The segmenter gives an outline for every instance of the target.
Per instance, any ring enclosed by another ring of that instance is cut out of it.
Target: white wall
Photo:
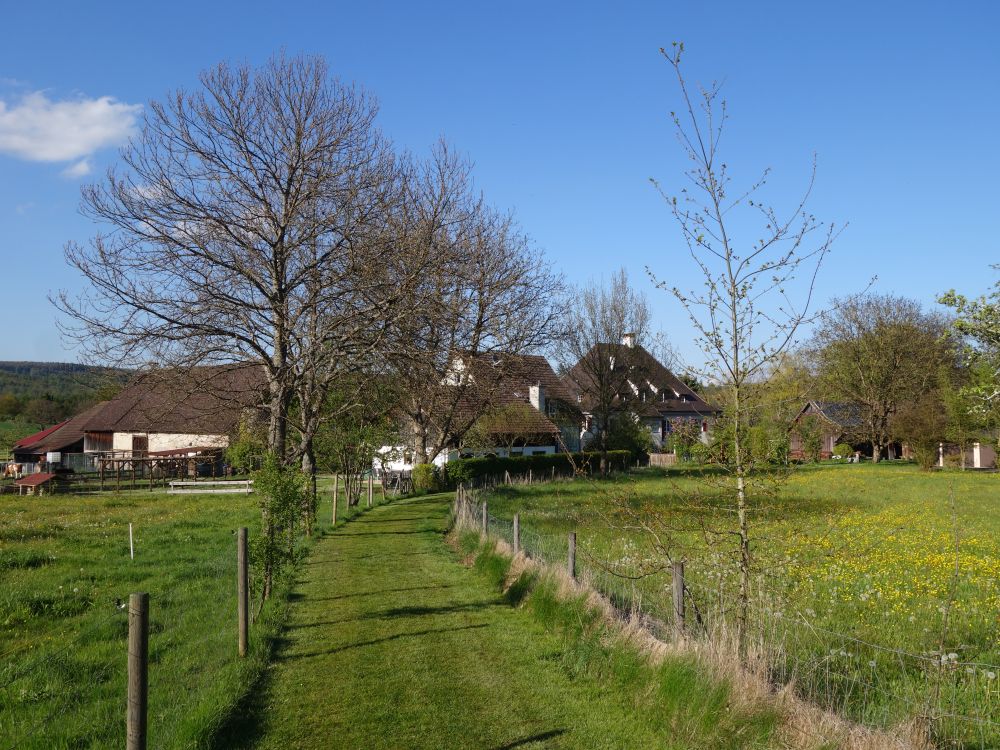
[[[228,437],[224,435],[211,435],[168,433],[147,433],[115,432],[113,438],[113,451],[132,451],[132,436],[148,436],[148,451],[153,452],[160,451],[173,450],[190,447],[219,447],[223,448],[228,446]]]

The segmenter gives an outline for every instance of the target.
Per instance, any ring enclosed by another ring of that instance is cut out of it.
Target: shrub
[[[419,464],[413,468],[413,485],[415,491],[425,491],[432,492],[441,489],[442,484],[439,471],[437,466],[433,464]]]
[[[507,471],[513,476],[526,476],[530,471],[540,478],[551,472],[554,467],[557,472],[567,472],[575,469],[589,472],[598,470],[600,463],[600,452],[579,452],[574,454],[561,453],[508,457],[480,457],[461,459],[449,462],[446,466],[446,477],[442,484],[442,488],[455,489],[460,483],[471,484],[479,480],[491,478],[502,478]],[[625,470],[634,460],[630,451],[624,450],[608,451],[608,461],[610,470]],[[414,473],[414,482],[416,487],[417,477],[415,468]]]
[[[843,459],[852,456],[856,450],[849,444],[842,443],[836,445],[833,450],[833,456]]]

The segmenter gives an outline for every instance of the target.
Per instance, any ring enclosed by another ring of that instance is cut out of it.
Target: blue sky
[[[820,299],[860,289],[875,274],[877,290],[909,295],[928,303],[951,286],[972,294],[984,293],[996,278],[989,265],[1000,261],[996,227],[1000,190],[1000,52],[996,40],[1000,11],[993,3],[850,2],[446,3],[192,3],[9,4],[4,11],[4,43],[0,48],[0,313],[6,324],[0,359],[75,360],[60,342],[47,292],[81,284],[63,264],[62,247],[68,240],[85,241],[96,229],[78,213],[80,184],[98,178],[116,158],[116,148],[144,104],[178,87],[195,87],[199,71],[223,59],[260,63],[277,50],[323,54],[340,78],[364,85],[381,101],[380,127],[400,146],[421,152],[441,135],[474,159],[478,184],[497,206],[512,208],[551,262],[573,282],[601,279],[623,265],[648,292],[659,324],[689,359],[695,352],[683,310],[645,281],[644,266],[682,287],[697,282],[676,228],[648,178],[657,177],[668,190],[680,184],[684,164],[666,114],[679,103],[669,70],[657,48],[682,39],[687,47],[687,73],[694,80],[724,79],[731,117],[725,144],[727,162],[743,181],[769,166],[775,171],[766,196],[777,206],[788,206],[805,184],[814,151],[820,168],[810,209],[823,220],[849,223],[819,281]]]

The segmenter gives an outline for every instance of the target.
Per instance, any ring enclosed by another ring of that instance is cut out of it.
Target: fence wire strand
[[[806,699],[862,725],[890,731],[918,717],[932,720],[934,742],[949,747],[1000,747],[1000,667],[991,663],[952,659],[940,654],[915,653],[836,631],[811,621],[806,614],[793,608],[788,616],[768,599],[774,595],[762,579],[757,582],[751,607],[751,639],[757,662],[763,665],[768,679],[775,687],[791,685]],[[671,599],[672,577],[669,570],[650,573],[636,566],[608,565],[581,539],[577,541],[576,578],[604,596],[623,619],[638,621],[659,640],[675,638],[677,624]],[[712,587],[706,580],[689,575],[682,586],[690,617],[684,623],[688,634],[703,639],[709,649],[731,636],[734,597],[731,583],[720,574]],[[457,527],[483,532],[483,505],[487,506],[488,536],[514,546],[512,519],[494,514],[489,507],[490,490],[509,481],[482,482],[477,489],[459,488],[453,512]],[[520,551],[528,557],[553,568],[565,570],[568,551],[567,536],[540,531],[520,520]]]

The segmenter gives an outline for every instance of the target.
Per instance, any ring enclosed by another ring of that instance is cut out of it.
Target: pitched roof
[[[24,477],[15,481],[15,485],[23,487],[36,487],[44,484],[56,478],[57,475],[53,473],[36,473]]]
[[[494,373],[500,390],[503,395],[528,401],[530,386],[541,385],[545,399],[555,399],[575,408],[576,400],[573,394],[555,372],[544,356],[523,354],[495,353],[497,354],[480,354],[464,358],[468,363],[474,378],[478,375],[484,382],[490,379],[482,376],[488,371]]]
[[[560,430],[553,422],[527,402],[515,400],[510,400],[488,410],[482,415],[480,423],[484,432],[496,436],[539,437],[560,436]]]
[[[140,374],[116,396],[107,402],[86,424],[87,431],[104,432],[152,432],[198,434],[229,434],[237,427],[244,410],[260,407],[265,397],[266,385],[263,369],[256,365],[232,365],[200,368],[184,371],[152,371]]]
[[[594,379],[583,361],[593,358],[617,358],[624,359],[623,365],[629,369],[626,387],[631,392],[617,396],[613,405],[617,408],[628,408],[645,417],[706,416],[717,414],[720,410],[708,403],[677,377],[642,346],[611,345],[602,343],[596,345],[578,362],[565,373],[564,382],[568,388],[580,396],[580,402],[585,411],[591,411],[596,404]]]
[[[845,429],[857,428],[863,426],[863,418],[860,404],[849,402],[834,402],[810,400],[803,408],[795,420],[809,413],[815,413],[833,424]]]
[[[13,449],[25,448],[42,440],[65,425],[69,420],[64,421],[38,432],[25,437],[14,443]]]
[[[24,438],[13,446],[12,451],[21,454],[29,453],[39,455],[49,452],[56,452],[64,450],[83,440],[85,431],[88,427],[90,420],[102,410],[108,402],[100,402],[74,417],[46,430]]]

